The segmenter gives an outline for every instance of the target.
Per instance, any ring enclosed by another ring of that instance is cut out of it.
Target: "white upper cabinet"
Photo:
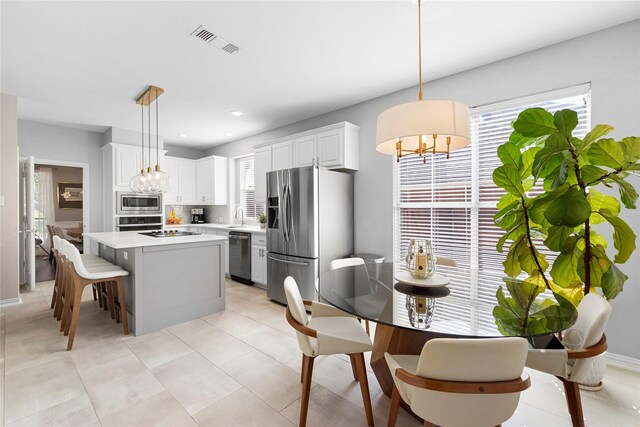
[[[141,165],[141,148],[136,146],[120,144],[112,144],[113,148],[113,163],[115,168],[114,175],[115,182],[113,184],[117,191],[129,191],[131,178],[140,173]]]
[[[332,169],[339,169],[358,170],[358,140],[359,126],[346,122],[342,122],[254,146],[254,168],[255,194],[256,200],[263,202],[266,200],[266,173],[272,171],[291,168],[315,165]]]
[[[254,187],[255,197],[257,201],[266,201],[266,173],[272,170],[272,147],[269,146],[258,149],[254,152]]]
[[[317,135],[313,134],[312,135],[308,135],[301,138],[298,138],[293,141],[293,167],[297,167],[308,166],[316,164],[317,152]]]
[[[194,160],[172,157],[167,156],[161,168],[170,176],[171,186],[169,191],[164,194],[164,204],[175,203],[196,203],[196,169]]]
[[[217,205],[226,205],[228,202],[228,187],[227,183],[228,169],[228,158],[217,156],[210,156],[196,161],[196,202]]]
[[[277,143],[272,146],[272,170],[288,169],[292,167],[292,141],[288,140]]]

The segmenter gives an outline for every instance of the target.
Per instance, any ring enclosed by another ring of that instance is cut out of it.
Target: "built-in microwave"
[[[158,214],[162,214],[162,194],[135,193],[117,192],[116,195],[116,214],[121,215],[132,215],[141,214],[145,215]]]

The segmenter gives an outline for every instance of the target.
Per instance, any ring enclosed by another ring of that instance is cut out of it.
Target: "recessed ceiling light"
[[[178,136],[182,138],[187,138],[189,135],[185,133],[179,133]]]
[[[244,113],[241,111],[230,111],[231,115],[238,117],[243,115]]]
[[[233,134],[228,132],[226,133],[225,134],[226,137],[230,137],[234,135]]]

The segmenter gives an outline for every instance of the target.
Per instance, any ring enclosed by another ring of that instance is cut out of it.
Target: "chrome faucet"
[[[244,211],[242,207],[238,207],[235,214],[235,219],[238,219],[238,211],[242,212],[241,213],[241,225],[244,226]]]

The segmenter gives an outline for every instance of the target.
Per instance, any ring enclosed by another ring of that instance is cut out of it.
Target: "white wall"
[[[99,133],[23,120],[18,120],[18,127],[19,133],[18,142],[21,157],[33,156],[37,159],[66,161],[71,162],[88,163],[90,170],[90,187],[84,191],[90,191],[90,228],[89,232],[103,231],[103,185],[102,162],[102,152],[100,148],[103,142],[103,134]]]
[[[425,84],[425,99],[458,99],[472,107],[589,82],[592,84],[592,123],[607,123],[615,126],[614,137],[640,135],[640,20],[628,23],[431,82]],[[267,132],[210,149],[205,153],[233,157],[252,152],[253,145],[291,134],[342,121],[348,121],[360,126],[359,170],[355,175],[355,248],[357,252],[381,253],[391,260],[392,248],[392,158],[376,152],[374,147],[376,118],[385,109],[400,103],[417,99],[417,88],[411,88]],[[615,307],[607,332],[611,352],[640,360],[640,337],[636,330],[640,322],[640,254],[639,249],[622,268],[629,276],[624,292],[614,303]],[[640,215],[635,211],[626,211],[621,215],[640,235]],[[640,189],[640,178],[632,181]]]
[[[3,203],[0,203],[0,300],[16,302],[19,297],[19,231],[20,227],[19,210],[18,159],[17,97],[9,95],[2,94],[0,100],[0,195],[3,199]]]

